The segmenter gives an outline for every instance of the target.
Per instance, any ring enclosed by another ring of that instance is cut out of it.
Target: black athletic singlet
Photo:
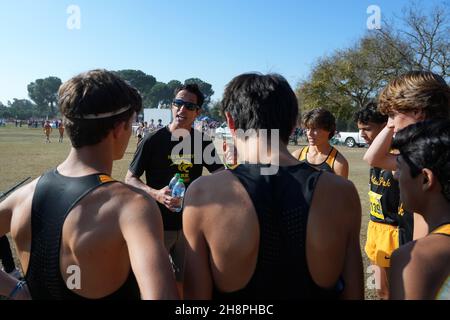
[[[43,175],[39,180],[36,187],[32,202],[31,226],[32,234],[30,258],[26,279],[32,298],[39,300],[85,300],[86,298],[80,296],[68,289],[60,271],[60,249],[62,237],[62,231],[64,222],[73,207],[85,196],[98,187],[106,183],[115,182],[108,175],[96,174],[80,177],[67,177],[60,175],[55,168]],[[101,299],[140,299],[139,289],[131,268],[129,275],[125,283],[115,292]]]
[[[223,300],[228,299],[335,299],[343,289],[343,284],[340,280],[335,289],[329,290],[321,288],[315,284],[307,267],[306,252],[306,235],[309,210],[316,184],[321,172],[304,163],[298,165],[286,167],[279,167],[278,173],[273,175],[261,175],[260,169],[266,165],[248,164],[241,164],[231,171],[239,180],[246,190],[250,197],[257,213],[260,231],[260,241],[257,261],[255,270],[249,282],[243,289],[229,293],[220,292],[215,286],[213,290],[213,299]]]
[[[404,210],[400,201],[400,192],[398,182],[395,180],[391,171],[373,167],[370,170],[369,194],[370,206],[370,219],[375,222],[379,223],[383,223],[399,227],[399,244],[402,245],[412,240],[413,236],[413,213]]]
[[[304,161],[310,165],[311,166],[320,170],[332,173],[336,173],[334,171],[334,164],[339,153],[337,149],[333,147],[327,157],[322,163],[318,164],[313,164],[308,161],[307,156],[309,150],[309,146],[303,147],[298,158],[299,161]]]

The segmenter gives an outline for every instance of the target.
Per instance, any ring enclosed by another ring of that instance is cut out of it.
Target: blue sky
[[[191,77],[198,77],[212,84],[216,93],[213,98],[219,99],[227,82],[240,73],[252,71],[281,73],[295,87],[300,80],[308,76],[312,64],[319,57],[350,45],[367,31],[366,22],[369,16],[366,11],[369,5],[379,5],[383,19],[400,13],[409,0],[313,0],[189,0],[132,0],[128,1],[110,0],[15,0],[0,0],[0,101],[5,103],[13,98],[27,98],[27,84],[39,78],[55,75],[65,81],[75,74],[94,68],[104,68],[112,70],[129,69],[139,69],[163,82],[175,79],[182,81]],[[67,29],[67,21],[70,17],[66,9],[71,5],[78,5],[81,15],[81,29]],[[422,1],[423,6],[429,6],[438,1]]]

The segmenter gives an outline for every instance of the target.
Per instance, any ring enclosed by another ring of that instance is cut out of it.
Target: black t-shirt
[[[145,136],[138,147],[131,163],[129,169],[134,175],[140,177],[145,171],[146,181],[147,185],[155,189],[161,189],[168,185],[173,176],[178,172],[183,180],[186,188],[197,178],[201,176],[204,166],[210,173],[224,166],[223,165],[217,154],[212,141],[208,136],[197,130],[191,129],[190,136],[183,139],[172,141],[172,135],[167,126]],[[161,211],[165,230],[180,230],[182,227],[182,218],[181,213],[172,212],[163,205],[159,203],[158,204]]]

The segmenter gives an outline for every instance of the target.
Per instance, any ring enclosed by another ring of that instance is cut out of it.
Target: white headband
[[[131,105],[130,105],[111,112],[95,114],[88,114],[76,116],[68,116],[68,118],[79,119],[102,119],[111,117],[122,113],[130,109],[131,107]]]

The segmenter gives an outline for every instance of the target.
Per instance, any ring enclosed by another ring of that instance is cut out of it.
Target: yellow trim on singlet
[[[436,300],[449,300],[450,298],[450,276],[448,276],[446,280],[443,283],[437,295],[436,296]],[[432,234],[437,234],[450,236],[450,223],[441,226],[430,233]]]
[[[301,151],[298,158],[299,161],[303,161],[306,160],[307,150],[308,152],[308,147],[303,147],[301,150]]]
[[[107,175],[99,175],[98,177],[100,182],[103,183],[115,181],[114,179]]]
[[[450,236],[450,224],[445,224],[439,227],[435,230],[430,233],[432,234],[441,234]]]
[[[332,151],[331,152],[327,158],[326,162],[334,171],[334,165],[337,155],[338,152],[336,148],[332,147]]]
[[[328,156],[327,157],[324,163],[327,163],[332,170],[334,171],[334,164],[337,157],[338,151],[336,148],[332,147],[332,149]],[[304,147],[303,147],[298,158],[299,161],[305,161],[305,160],[309,163],[307,160],[307,155],[309,148],[308,146]]]
[[[230,165],[229,165],[225,163],[224,165],[226,170],[232,170],[236,169],[239,165],[240,164]]]

